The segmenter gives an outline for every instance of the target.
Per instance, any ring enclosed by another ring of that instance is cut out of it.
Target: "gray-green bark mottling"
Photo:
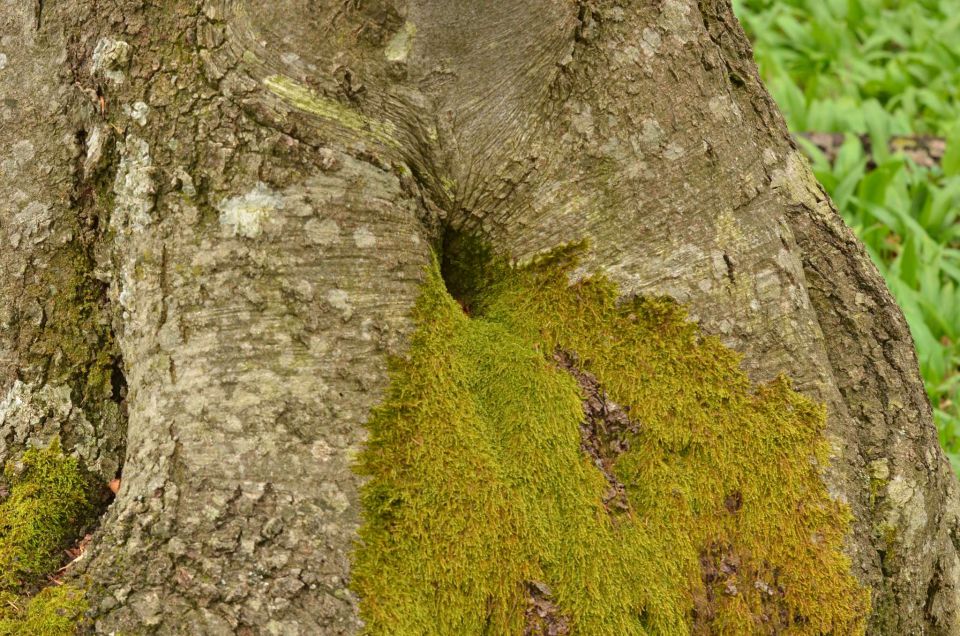
[[[419,282],[442,226],[479,231],[504,253],[521,260],[559,244],[587,237],[593,247],[584,271],[605,271],[629,293],[666,293],[689,305],[704,327],[744,354],[744,366],[756,380],[787,372],[802,390],[827,403],[834,461],[827,478],[831,494],[848,502],[856,520],[848,545],[856,576],[873,590],[872,634],[960,634],[957,488],[936,438],[907,327],[879,275],[811,176],[756,75],[748,45],[725,0],[460,2],[452,0],[92,2],[2,0],[0,18],[0,460],[57,434],[106,480],[122,469],[122,487],[78,573],[92,577],[92,618],[99,633],[338,634],[357,630],[356,602],[347,588],[349,551],[358,524],[357,481],[348,464],[364,438],[363,422],[386,384],[385,356],[402,351]]]

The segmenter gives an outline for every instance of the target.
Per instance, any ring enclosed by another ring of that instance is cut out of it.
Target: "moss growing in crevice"
[[[96,487],[75,458],[63,454],[55,440],[48,448],[28,450],[17,464],[9,463],[5,468],[5,476],[12,485],[9,495],[0,505],[0,634],[71,634],[85,607],[83,591],[69,585],[41,588],[48,577],[54,574],[63,563],[64,551],[95,517],[97,506]]]
[[[415,313],[416,327],[408,357],[391,361],[391,387],[370,420],[370,441],[358,461],[358,472],[369,477],[362,494],[365,518],[354,559],[353,582],[369,634],[530,634],[530,589],[550,591],[536,599],[574,634],[644,634],[863,633],[870,598],[850,573],[841,545],[850,523],[849,511],[829,497],[819,475],[828,453],[822,437],[825,410],[792,390],[785,378],[754,388],[739,368],[739,356],[696,330],[676,303],[661,299],[620,300],[617,287],[599,275],[569,284],[579,248],[563,249],[527,267],[515,268],[485,260],[490,252],[473,246],[466,261],[447,258],[442,267],[460,302],[447,291],[438,263],[430,271]],[[610,469],[626,490],[628,508],[615,515],[604,503],[612,484],[583,445],[580,428],[591,411],[585,386],[595,383],[638,424],[626,428]],[[557,363],[558,350],[577,357],[577,374]]]
[[[32,337],[29,354],[39,361],[56,361],[47,369],[48,381],[74,385],[77,403],[84,405],[98,403],[112,396],[111,376],[120,356],[108,317],[106,302],[106,285],[92,277],[93,260],[86,247],[76,242],[67,245],[52,255],[50,265],[27,290],[30,295],[39,298],[47,297],[43,309],[44,321],[41,328],[28,325],[20,326]]]
[[[468,315],[484,312],[483,302],[489,299],[484,293],[494,285],[509,276],[509,267],[505,262],[496,258],[488,243],[470,234],[448,229],[442,234],[441,256],[438,260],[442,282],[447,293],[457,301]]]

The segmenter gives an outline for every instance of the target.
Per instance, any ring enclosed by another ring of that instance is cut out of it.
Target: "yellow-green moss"
[[[525,268],[488,267],[477,273],[478,262],[444,264],[447,274],[463,305],[449,295],[437,265],[431,269],[415,312],[417,327],[408,357],[391,362],[391,389],[370,420],[370,440],[357,465],[369,479],[362,493],[365,521],[354,557],[353,588],[362,597],[361,612],[370,634],[522,634],[528,582],[547,585],[557,611],[577,634],[642,634],[863,633],[870,599],[850,573],[840,545],[851,521],[847,510],[828,496],[818,472],[828,453],[823,439],[824,409],[791,390],[785,378],[754,388],[739,368],[739,356],[711,338],[701,336],[680,307],[667,300],[618,301],[618,289],[600,276],[569,285],[576,250],[571,248]],[[612,469],[627,489],[630,511],[613,515],[603,506],[606,479],[579,448],[583,398],[576,380],[551,362],[556,348],[576,353],[582,365],[642,426]],[[472,257],[484,257],[483,250],[463,250]]]
[[[0,636],[69,636],[76,633],[78,624],[88,607],[84,591],[70,585],[47,587],[31,598],[22,600],[11,594],[0,593]]]
[[[89,273],[93,266],[90,255],[79,244],[70,244],[52,254],[50,264],[28,288],[27,293],[36,298],[45,298],[43,328],[25,323],[21,327],[31,342],[29,354],[37,364],[49,364],[50,360],[55,360],[48,371],[58,383],[68,383],[76,387],[78,402],[97,405],[112,394],[111,380],[119,352],[108,321],[104,319],[102,312],[103,288]]]
[[[82,472],[77,460],[62,453],[55,440],[48,448],[28,450],[24,455],[17,470],[11,462],[5,468],[6,479],[13,484],[10,494],[0,505],[0,590],[16,591],[36,583],[58,568],[62,560],[62,551],[74,537],[79,527],[88,521],[94,507],[90,498],[90,481]]]
[[[91,482],[75,458],[63,454],[56,439],[48,448],[28,450],[17,464],[9,463],[5,468],[5,477],[12,485],[10,493],[0,504],[0,636],[55,635],[73,634],[77,623],[86,609],[83,590],[67,585],[48,587],[31,596],[29,595],[62,565],[62,553],[94,513],[93,490]]]

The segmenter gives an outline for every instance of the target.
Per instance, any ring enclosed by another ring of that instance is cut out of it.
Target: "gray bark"
[[[106,480],[122,469],[122,487],[78,573],[92,578],[93,619],[98,632],[337,634],[357,630],[356,600],[347,588],[350,547],[358,524],[357,479],[348,464],[364,438],[363,421],[386,387],[386,356],[402,353],[419,282],[442,227],[479,232],[517,261],[563,243],[588,238],[592,247],[583,271],[605,271],[628,293],[666,293],[688,305],[703,327],[743,353],[745,369],[759,381],[786,371],[801,390],[826,403],[833,460],[826,484],[856,517],[848,545],[856,576],[873,591],[872,634],[960,634],[957,482],[939,448],[906,323],[875,268],[816,183],[755,72],[748,45],[725,0],[634,2],[391,0],[257,3],[222,0],[29,2],[6,0],[0,12],[0,460],[57,434]]]

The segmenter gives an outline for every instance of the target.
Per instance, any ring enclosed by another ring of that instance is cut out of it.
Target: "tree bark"
[[[364,421],[387,387],[387,356],[402,354],[412,327],[409,316],[431,256],[447,229],[473,232],[519,263],[559,245],[587,238],[591,249],[580,273],[605,272],[628,294],[666,294],[685,304],[703,328],[743,354],[743,367],[758,382],[786,372],[801,391],[826,404],[833,461],[824,479],[832,495],[848,504],[856,520],[847,544],[857,578],[873,592],[869,634],[960,634],[957,481],[940,449],[906,322],[875,268],[816,182],[757,75],[748,43],[725,0],[634,2],[392,0],[254,3],[222,0],[7,2],[0,10],[0,396],[0,461],[57,435],[106,481],[122,473],[122,486],[76,575],[91,579],[92,620],[98,633],[350,634],[361,628],[349,582],[349,554],[360,519],[357,478],[349,464],[364,440]]]

